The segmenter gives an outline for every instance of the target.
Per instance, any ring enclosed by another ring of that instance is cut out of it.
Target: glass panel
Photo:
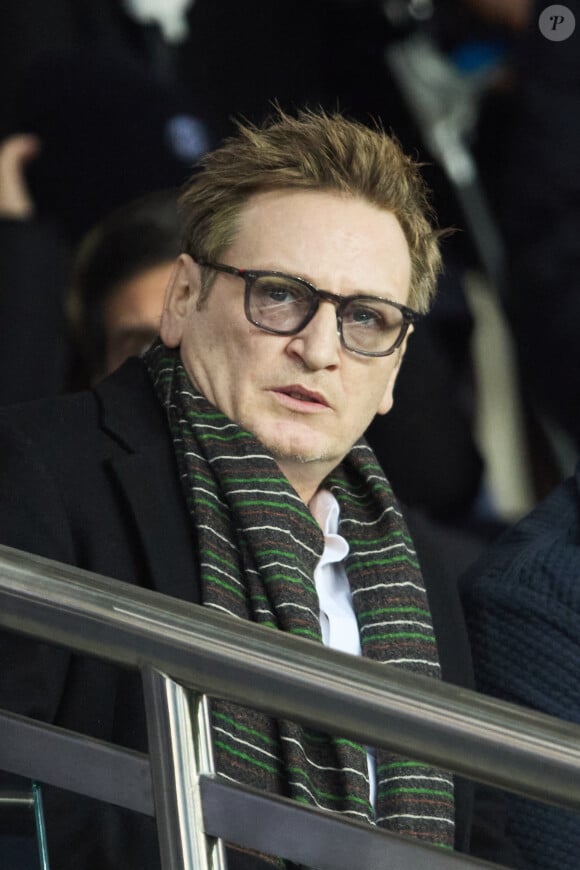
[[[49,870],[49,863],[41,791],[39,785],[18,777],[0,773],[0,868],[18,868],[18,870]]]

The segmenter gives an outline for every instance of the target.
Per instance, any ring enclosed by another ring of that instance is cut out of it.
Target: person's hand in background
[[[38,155],[41,146],[40,141],[36,136],[29,134],[15,134],[5,139],[0,145],[0,218],[17,219],[27,220],[33,216],[35,207],[28,188],[25,175],[25,170],[27,163]]]

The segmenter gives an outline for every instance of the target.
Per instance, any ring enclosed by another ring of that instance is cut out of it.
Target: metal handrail
[[[443,683],[338,652],[250,623],[237,621],[204,608],[19,551],[0,546],[0,625],[130,667],[140,668],[145,662],[196,690],[326,730],[434,763],[482,782],[503,787],[543,800],[580,810],[580,729],[572,724]]]
[[[341,653],[244,621],[239,621],[186,602],[5,547],[0,547],[0,626],[126,666],[164,674],[200,692],[256,708],[289,719],[433,763],[468,777],[559,805],[580,809],[580,727],[485,697],[469,691]]]
[[[218,838],[254,850],[281,855],[294,862],[324,870],[351,870],[352,866],[375,869],[382,866],[387,855],[390,870],[411,866],[416,870],[451,870],[497,866],[465,855],[432,848],[414,840],[300,804],[294,801],[220,780],[200,766],[185,808],[180,793],[187,782],[173,783],[171,775],[164,778],[154,799],[155,744],[149,746],[149,756],[12,714],[0,711],[0,768],[29,778],[34,776],[46,783],[157,818],[163,870],[217,868],[201,852],[203,838],[213,840],[213,852],[219,850]],[[178,755],[172,758],[171,743],[181,736],[173,732],[156,762],[167,769],[176,760],[180,778],[187,775],[187,765]],[[175,802],[193,817],[178,824],[180,814]],[[183,849],[184,832],[190,836]],[[162,675],[157,675],[158,687],[163,682]],[[192,849],[196,850],[195,862],[191,861]],[[191,735],[186,732],[182,737],[187,741]],[[316,861],[311,853],[314,844]]]

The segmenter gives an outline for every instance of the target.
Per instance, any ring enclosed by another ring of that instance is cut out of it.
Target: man
[[[63,308],[63,288],[67,285],[68,251],[52,222],[38,220],[35,216],[35,205],[27,183],[27,170],[41,149],[41,142],[33,135],[16,134],[0,142],[0,322],[4,325],[0,356],[0,406],[30,400],[57,393],[62,389],[68,360],[66,326]]]
[[[176,191],[169,190],[155,192],[128,203],[110,214],[87,234],[76,253],[67,308],[77,354],[82,364],[76,383],[95,383],[118,368],[129,356],[139,355],[149,346],[158,334],[164,295],[175,261],[181,250]]]
[[[27,166],[42,150],[38,138],[20,133],[0,142],[0,285],[5,289],[0,298],[0,320],[12,324],[0,351],[0,404],[12,404],[89,386],[117,368],[128,356],[140,354],[158,334],[164,293],[176,257],[181,252],[176,190],[155,191],[122,205],[90,229],[75,252],[70,278],[69,252],[60,239],[57,219],[35,218],[35,207],[26,177]],[[66,300],[65,287],[70,286]]]
[[[246,128],[205,159],[183,195],[184,247],[167,289],[159,342],[140,360],[132,359],[93,391],[7,411],[0,418],[0,540],[4,543],[195,602],[437,678],[441,669],[428,604],[414,550],[391,491],[361,435],[375,414],[390,410],[397,375],[417,313],[428,310],[441,258],[417,167],[388,136],[336,116],[302,113],[295,119],[281,113],[262,129]],[[310,731],[217,701],[213,708],[218,770],[223,774],[447,847],[454,842],[454,792],[449,774],[393,757]],[[141,750],[147,745],[138,680],[111,667],[12,636],[2,638],[1,705]],[[59,868],[157,867],[158,857],[144,824],[98,806],[89,815],[84,802],[48,793],[49,837]],[[442,662],[458,659],[452,608],[442,589],[429,590]],[[470,800],[464,791],[457,801],[456,844],[466,849]],[[230,867],[261,866],[258,860],[234,852]]]

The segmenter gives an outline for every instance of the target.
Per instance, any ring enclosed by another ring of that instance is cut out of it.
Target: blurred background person
[[[580,447],[580,356],[576,327],[580,321],[580,130],[580,2],[571,0],[565,6],[575,16],[576,28],[569,38],[554,43],[543,35],[536,23],[547,3],[535,2],[532,23],[520,39],[514,65],[514,84],[503,119],[502,135],[498,142],[498,161],[493,170],[498,212],[509,258],[506,304],[517,347],[523,386],[533,407],[557,445],[557,432],[562,433],[569,443],[566,472],[571,472]]]
[[[39,221],[26,178],[26,168],[38,155],[42,147],[38,138],[32,135],[16,134],[0,142],[0,321],[2,333],[0,344],[0,405],[37,398],[59,392],[64,384],[68,362],[67,330],[63,305],[64,292],[68,281],[69,251],[54,220]]]
[[[180,233],[176,191],[162,191],[149,194],[118,209],[95,227],[80,245],[74,264],[67,306],[76,356],[80,364],[80,371],[75,365],[71,373],[71,387],[88,386],[115,370],[130,356],[139,355],[148,348],[158,333],[164,295],[176,258],[180,252]]]
[[[1,120],[8,131],[0,147],[0,320],[4,327],[0,353],[0,403],[7,404],[51,395],[68,387],[71,352],[64,307],[75,250],[87,233],[114,210],[150,192],[177,186],[187,177],[196,158],[209,148],[213,140],[208,127],[191,112],[192,100],[186,99],[173,79],[163,77],[153,64],[115,46],[90,40],[85,48],[61,46],[52,51],[50,39],[15,65],[9,90],[12,97]],[[10,3],[0,11],[0,40],[7,38],[1,22],[14,12]],[[72,385],[83,384],[78,377]]]
[[[556,472],[572,474],[522,520],[502,536],[461,579],[461,591],[471,642],[478,691],[580,724],[580,696],[578,688],[580,609],[580,465],[572,472],[580,447],[580,351],[577,336],[580,319],[580,114],[580,4],[573,0],[565,6],[576,19],[576,29],[566,40],[549,41],[536,25],[545,3],[534,4],[532,21],[519,40],[511,92],[502,95],[501,134],[497,141],[497,161],[484,167],[497,186],[495,200],[508,255],[508,278],[504,299],[517,349],[522,389],[538,434],[543,436],[555,459]],[[541,870],[571,870],[577,866],[580,847],[580,814],[513,795],[506,795],[508,833],[522,851],[517,867]]]
[[[74,252],[66,245],[53,222],[35,220],[35,209],[24,175],[24,166],[40,151],[37,138],[27,135],[14,135],[0,145],[0,309],[3,323],[12,327],[4,330],[0,371],[0,402],[5,404],[32,399],[72,389],[82,389],[114,370],[129,356],[143,352],[157,334],[164,292],[181,245],[177,208],[177,191],[156,191],[120,207],[90,230]],[[25,335],[17,326],[27,321]]]
[[[477,689],[482,692],[580,725],[580,691],[578,677],[578,663],[580,659],[580,468],[579,464],[576,472],[485,552],[461,580],[460,588],[472,648]],[[518,846],[521,856],[514,865],[522,870],[576,870],[580,848],[580,813],[537,802],[518,795],[506,793],[507,831],[510,840]]]

